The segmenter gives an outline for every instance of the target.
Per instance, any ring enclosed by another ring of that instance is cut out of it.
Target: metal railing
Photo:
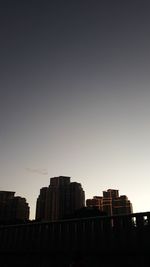
[[[126,215],[121,215],[98,217],[83,218],[48,222],[37,222],[25,224],[4,226],[0,227],[0,252],[15,251],[25,251],[29,252],[48,251],[52,253],[59,251],[74,251],[78,250],[85,251],[103,251],[121,249],[127,249],[132,250],[141,247],[148,250],[150,239],[150,212],[145,212],[143,213],[137,213]]]

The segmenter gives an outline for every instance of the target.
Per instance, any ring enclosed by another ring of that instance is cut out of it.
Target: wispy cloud
[[[36,173],[42,175],[48,175],[48,173],[47,169],[43,168],[34,168],[36,169],[28,167],[27,166],[26,171],[27,171],[31,173]]]

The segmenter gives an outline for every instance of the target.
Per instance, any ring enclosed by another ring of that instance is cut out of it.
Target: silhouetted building
[[[128,200],[127,196],[119,196],[119,190],[109,189],[107,191],[103,191],[103,196],[96,196],[92,198],[94,199],[87,199],[86,202],[87,207],[95,207],[100,208],[98,209],[105,212],[109,215],[124,214],[129,214],[133,212],[132,205],[130,201]]]
[[[6,221],[8,216],[7,215],[7,211],[6,206],[9,201],[10,200],[14,198],[14,196],[15,192],[7,191],[0,191],[0,221],[3,222],[1,221]]]
[[[117,199],[118,201],[119,195],[119,191],[114,189],[108,189],[107,191],[103,191],[103,204],[102,211],[103,209],[106,213],[107,212],[108,215],[112,215],[116,214],[114,212],[114,200]]]
[[[29,220],[29,207],[27,201],[26,203],[26,199],[19,196],[14,196],[15,194],[15,192],[7,191],[0,191],[0,222],[7,223],[7,222],[24,221]]]
[[[120,196],[120,197],[113,200],[113,214],[117,215],[118,213],[118,215],[121,214],[128,214],[133,213],[133,210],[131,202],[128,200],[127,196],[124,195]]]
[[[72,213],[75,211],[80,209],[84,207],[85,205],[85,195],[83,190],[81,184],[76,182],[72,182],[71,184],[70,182],[70,203],[69,212]]]
[[[15,192],[9,191],[0,191],[0,203],[2,203],[0,204],[5,203],[10,199],[14,198]]]
[[[40,193],[37,200],[36,211],[36,220],[57,220],[65,218],[70,214],[71,214],[76,210],[81,208],[85,206],[85,196],[84,192],[80,183],[75,182],[71,183],[70,181],[70,177],[62,176],[58,176],[60,177],[54,177],[50,179],[50,183],[49,187],[45,187],[40,190]]]
[[[48,191],[48,187],[44,187],[40,189],[40,193],[38,199],[37,197],[36,210],[36,219],[46,218],[47,217],[46,210],[47,210],[46,207]]]
[[[86,206],[89,207],[95,207],[99,209],[100,210],[102,210],[103,204],[103,197],[98,196],[94,196],[93,199],[87,199],[86,202]]]

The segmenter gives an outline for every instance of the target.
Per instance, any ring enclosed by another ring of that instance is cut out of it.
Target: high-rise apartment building
[[[36,208],[36,216],[38,219],[47,217],[46,210],[47,197],[48,193],[46,192],[48,192],[48,188],[46,187],[44,187],[40,189],[40,193],[38,199],[37,197]]]
[[[110,215],[129,214],[133,212],[132,205],[130,201],[128,200],[127,196],[123,195],[124,196],[119,196],[119,191],[114,189],[108,189],[107,191],[103,191],[103,196],[96,196],[91,199],[87,199],[86,202],[87,207],[96,207],[100,210],[105,212],[109,215]]]
[[[128,200],[127,196],[124,195],[120,196],[120,197],[113,200],[113,214],[119,215],[120,214],[128,214],[133,213],[133,210],[132,205],[130,201],[131,200]]]
[[[7,191],[0,191],[0,221],[3,222],[10,222],[21,221],[25,221],[29,219],[29,207],[27,201],[26,203],[26,199],[18,196],[14,196],[15,194],[15,192]]]
[[[40,193],[37,200],[36,211],[36,219],[39,220],[57,220],[62,219],[73,213],[76,210],[81,208],[85,206],[85,196],[84,192],[80,183],[74,182],[70,182],[70,177],[62,176],[58,176],[60,177],[56,177],[50,178],[50,183],[49,187],[45,187],[40,190]]]

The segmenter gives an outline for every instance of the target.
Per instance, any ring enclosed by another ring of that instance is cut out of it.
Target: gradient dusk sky
[[[126,194],[133,204],[133,212],[150,211],[150,0],[74,0],[62,1],[52,0],[48,1],[18,0],[5,1],[1,0],[0,5],[0,190],[7,190],[16,191],[16,194],[26,198],[31,208],[31,218],[34,218],[36,199],[41,187],[48,186],[50,177],[62,175],[71,176],[71,180],[82,183],[87,199],[97,195],[101,195],[102,191],[110,188],[119,189],[120,194]]]

